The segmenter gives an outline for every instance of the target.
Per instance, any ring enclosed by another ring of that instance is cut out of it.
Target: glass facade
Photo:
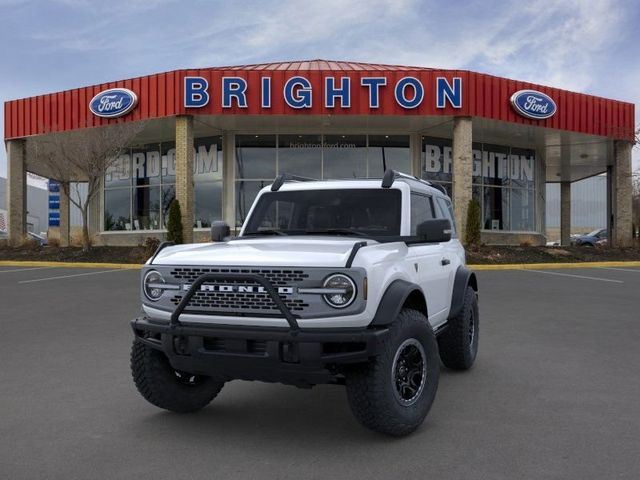
[[[108,170],[104,182],[104,231],[158,230],[166,228],[169,207],[175,196],[175,142],[164,142],[133,147],[118,157]],[[212,221],[222,219],[222,142],[219,136],[195,139],[194,144],[194,228],[209,227]]]
[[[236,226],[241,226],[259,190],[272,182],[276,175],[284,172],[316,179],[326,179],[382,177],[384,163],[389,168],[410,172],[411,168],[409,135],[367,135],[363,134],[343,135],[324,135],[308,134],[302,135],[236,135],[235,170]]]
[[[381,178],[385,167],[412,173],[410,135],[325,134],[235,134],[234,192],[236,228],[242,225],[259,190],[270,184],[277,175],[284,172],[316,179],[367,178]],[[134,146],[118,157],[106,174],[104,184],[104,231],[150,231],[166,229],[168,209],[176,194],[175,149],[174,141]],[[534,150],[484,143],[472,143],[473,162],[472,181],[473,196],[481,205],[481,228],[486,230],[536,232],[536,176],[541,170]],[[213,221],[223,219],[223,185],[222,178],[223,160],[221,135],[194,139],[194,228],[208,228]],[[423,136],[421,147],[421,177],[443,185],[451,197],[453,175],[452,144],[450,139]],[[447,209],[443,206],[433,204],[434,209]]]
[[[472,143],[473,165],[472,181],[473,197],[481,204],[481,228],[487,230],[520,231],[532,232],[536,230],[535,204],[536,200],[536,187],[535,176],[538,169],[535,150],[482,143]],[[450,139],[426,137],[422,138],[422,178],[443,185],[451,197],[452,175],[452,143]]]

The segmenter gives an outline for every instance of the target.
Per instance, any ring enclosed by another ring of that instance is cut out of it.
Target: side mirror
[[[211,242],[222,242],[226,238],[230,236],[230,226],[223,221],[213,221],[211,227]]]
[[[427,242],[438,243],[441,242],[447,242],[451,240],[452,227],[449,219],[432,219],[420,223],[417,227],[417,235],[421,242]]]

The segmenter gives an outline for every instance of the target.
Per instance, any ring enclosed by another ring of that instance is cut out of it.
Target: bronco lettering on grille
[[[199,291],[206,292],[229,293],[267,293],[266,289],[262,286],[240,285],[220,285],[202,284]],[[294,287],[281,286],[275,288],[278,294],[290,295],[294,293]],[[190,289],[191,285],[189,284],[184,284],[182,289],[186,291]]]

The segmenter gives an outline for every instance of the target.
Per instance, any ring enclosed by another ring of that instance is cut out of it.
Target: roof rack
[[[274,181],[271,187],[271,191],[278,191],[286,181],[296,181],[300,182],[307,181],[315,181],[316,179],[289,174],[287,173],[283,173],[278,175]]]
[[[396,179],[401,178],[419,182],[429,186],[433,186],[431,183],[418,177],[400,172],[391,169],[387,169],[383,177],[381,187],[384,188],[390,188]]]

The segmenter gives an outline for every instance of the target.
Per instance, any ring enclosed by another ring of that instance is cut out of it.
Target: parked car
[[[237,379],[279,382],[305,388],[324,383],[345,385],[351,410],[360,422],[372,430],[398,436],[413,432],[423,421],[431,407],[438,387],[441,360],[449,369],[466,370],[472,367],[478,350],[479,313],[476,275],[465,266],[465,251],[456,236],[450,198],[427,182],[389,169],[382,180],[304,181],[283,174],[259,193],[238,238],[225,240],[230,228],[226,225],[212,226],[212,244],[162,245],[141,271],[141,301],[146,315],[131,321],[135,338],[131,355],[132,378],[143,397],[155,406],[177,412],[193,412],[206,407],[227,382]]]
[[[593,247],[597,245],[602,245],[607,243],[608,235],[607,229],[597,229],[585,235],[580,235],[574,238],[574,242],[576,246],[589,246]]]

